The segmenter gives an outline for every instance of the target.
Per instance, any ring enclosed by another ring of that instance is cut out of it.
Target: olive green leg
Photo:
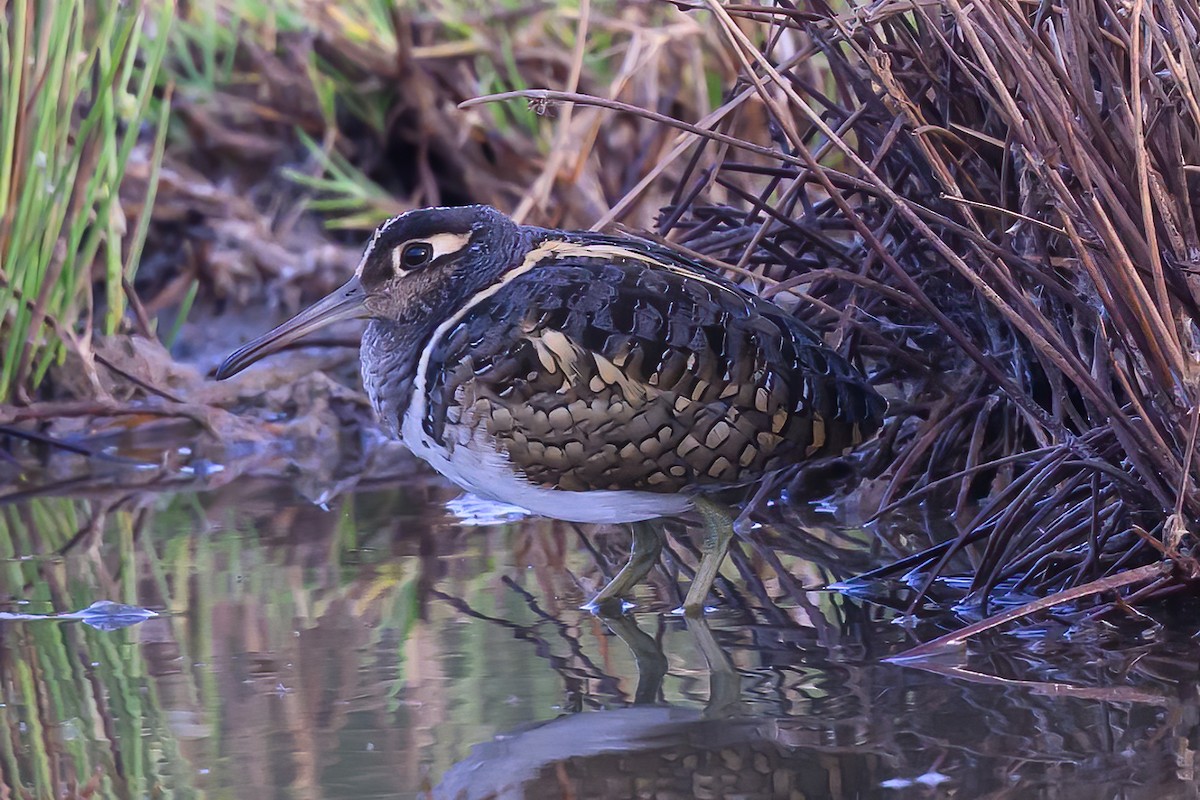
[[[625,596],[643,579],[659,558],[662,547],[662,539],[656,526],[649,521],[631,523],[633,538],[629,561],[585,608],[603,615],[618,614],[622,612],[621,599]]]
[[[633,701],[634,705],[651,704],[657,702],[668,666],[666,656],[657,640],[639,628],[631,616],[615,616],[604,619],[606,626],[626,644],[634,658],[638,674],[638,681]]]
[[[734,534],[733,521],[727,512],[720,506],[703,498],[696,498],[695,505],[702,518],[705,530],[702,548],[703,557],[692,582],[682,608],[685,615],[696,616],[703,613],[705,601],[717,576]]]
[[[741,691],[741,678],[728,655],[717,641],[706,620],[702,618],[689,618],[685,620],[688,631],[695,637],[697,646],[705,660],[710,672],[710,696],[704,713],[709,718],[732,716],[742,712]]]

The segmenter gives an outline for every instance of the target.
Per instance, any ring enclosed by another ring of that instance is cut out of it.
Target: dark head
[[[334,322],[346,319],[370,318],[405,326],[433,327],[453,313],[467,299],[518,263],[523,242],[522,229],[507,217],[489,206],[417,209],[393,218],[378,228],[367,247],[353,277],[339,289],[275,329],[243,346],[227,358],[215,374],[219,380],[232,376],[257,361]]]

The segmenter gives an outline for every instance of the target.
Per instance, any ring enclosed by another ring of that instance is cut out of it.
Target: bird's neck
[[[425,289],[420,297],[411,297],[397,307],[394,318],[373,318],[369,323],[362,339],[361,364],[363,380],[371,402],[383,426],[395,437],[399,438],[404,416],[411,402],[421,355],[442,322],[450,318],[482,290],[501,277],[505,270],[521,263],[522,255],[530,249],[532,239],[541,229],[513,227],[511,231],[495,231],[485,245],[472,246],[476,262],[468,273]]]
[[[369,322],[362,340],[361,363],[363,382],[372,405],[382,424],[392,436],[399,437],[402,420],[410,402],[423,343],[431,333],[414,327],[384,320],[374,319]]]

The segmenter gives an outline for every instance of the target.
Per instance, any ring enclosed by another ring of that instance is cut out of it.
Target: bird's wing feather
[[[662,267],[647,268],[643,252],[632,260],[606,244],[594,249],[582,245],[511,280],[491,296],[473,305],[434,347],[427,376],[426,433],[448,448],[468,443],[479,426],[533,484],[570,490],[623,489],[669,492],[740,485],[810,456],[839,452],[876,430],[883,402],[845,361],[828,349],[814,333],[775,306],[755,298],[711,272],[655,254]]]

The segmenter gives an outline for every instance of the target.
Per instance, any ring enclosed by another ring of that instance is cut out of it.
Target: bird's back
[[[665,248],[625,238],[586,234],[548,236],[533,246],[524,263],[441,325],[423,352],[412,389],[419,394],[422,434],[438,449],[492,445],[530,482],[543,488],[573,491],[626,490],[665,493],[713,490],[750,483],[773,471],[810,458],[839,453],[871,436],[880,425],[885,403],[859,372],[789,314]]]

